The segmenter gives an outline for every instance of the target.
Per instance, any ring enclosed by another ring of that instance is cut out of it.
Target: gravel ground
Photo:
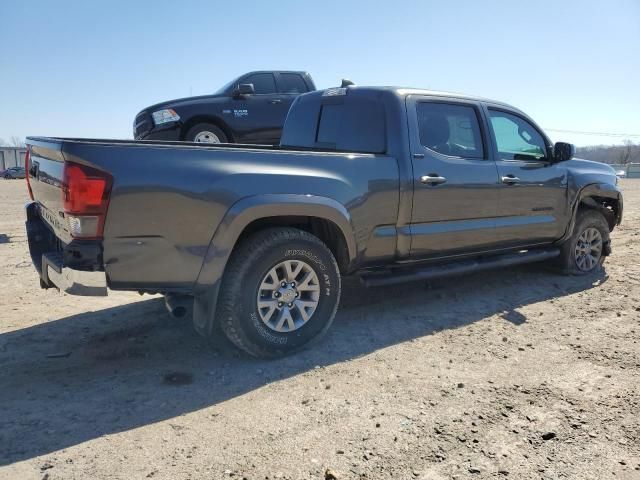
[[[27,193],[23,181],[0,181],[0,479],[144,478],[163,479],[281,479],[618,478],[640,478],[640,235],[640,180],[625,180],[625,223],[612,234],[614,251],[602,273],[587,277],[562,277],[535,265],[434,282],[368,290],[347,280],[341,309],[326,339],[307,352],[273,362],[249,359],[221,340],[212,350],[186,323],[169,320],[160,298],[117,292],[105,298],[80,298],[40,289],[27,252],[22,207]]]

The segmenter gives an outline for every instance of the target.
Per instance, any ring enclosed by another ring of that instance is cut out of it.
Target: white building
[[[25,164],[26,148],[22,147],[14,147],[0,146],[0,171],[4,170],[11,167],[18,166],[24,167]]]

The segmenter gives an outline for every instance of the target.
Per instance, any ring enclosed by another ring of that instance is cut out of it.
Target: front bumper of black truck
[[[152,140],[175,141],[181,141],[180,137],[182,126],[181,122],[171,122],[171,123],[155,126],[146,131],[140,132],[134,131],[134,140]]]
[[[90,240],[74,240],[68,244],[61,242],[39,215],[37,202],[31,202],[26,204],[26,228],[30,253],[34,266],[40,275],[40,284],[42,288],[56,288],[68,294],[86,296],[107,296],[107,281],[102,262],[102,245],[100,241]]]

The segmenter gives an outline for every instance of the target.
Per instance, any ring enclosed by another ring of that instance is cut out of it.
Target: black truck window
[[[276,87],[275,80],[273,74],[267,73],[261,73],[257,74],[254,74],[244,78],[240,83],[247,84],[253,84],[255,92],[255,94],[272,94],[276,93]]]
[[[465,105],[436,102],[419,102],[417,106],[417,111],[420,140],[422,145],[441,154],[460,157],[481,159],[485,157],[478,117],[474,107]]]
[[[297,74],[287,73],[280,73],[280,79],[282,84],[281,87],[281,93],[292,94],[298,94],[305,93],[309,90],[304,80],[301,75]]]

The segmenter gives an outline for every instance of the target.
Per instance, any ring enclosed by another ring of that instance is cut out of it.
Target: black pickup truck
[[[292,103],[298,95],[316,90],[314,83],[308,72],[294,71],[253,71],[240,76],[229,82],[213,94],[167,101],[146,108],[137,114],[134,121],[134,139],[142,140],[191,141],[201,143],[219,143],[278,144],[287,113]]]
[[[330,327],[339,303],[342,275],[358,275],[366,285],[377,286],[544,260],[571,274],[586,274],[598,268],[611,250],[609,233],[622,219],[623,202],[614,171],[607,165],[573,158],[573,145],[551,142],[539,127],[522,112],[503,103],[434,91],[384,87],[347,87],[300,95],[289,110],[280,146],[207,145],[188,143],[117,141],[29,137],[28,183],[33,201],[26,206],[29,247],[43,287],[55,287],[72,294],[105,295],[108,288],[165,294],[169,308],[178,316],[192,306],[194,327],[203,335],[212,335],[217,322],[232,342],[252,355],[270,357],[291,353],[319,337]]]

